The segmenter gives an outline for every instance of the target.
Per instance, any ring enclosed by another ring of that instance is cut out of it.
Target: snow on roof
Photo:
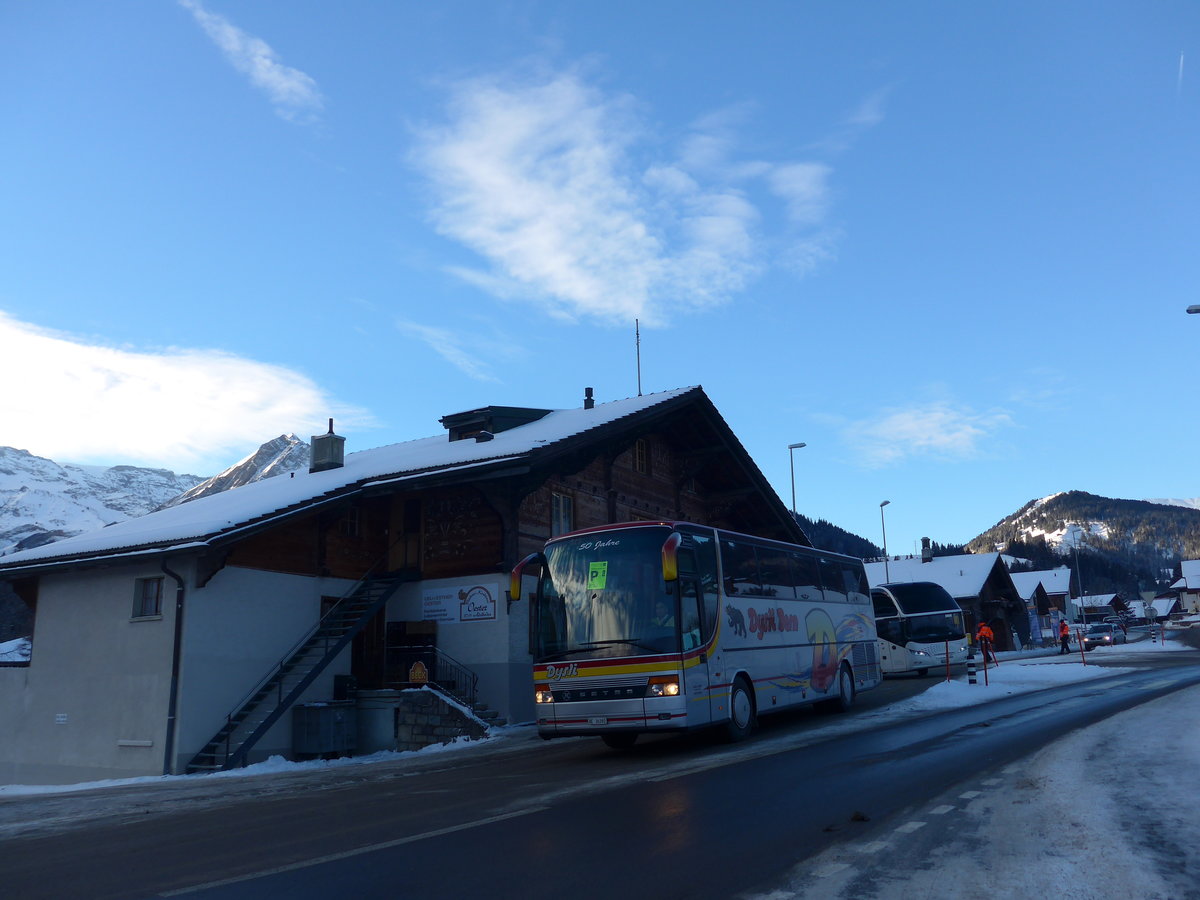
[[[1172,590],[1179,590],[1200,591],[1200,560],[1183,560],[1181,564],[1182,577],[1170,586]]]
[[[889,582],[915,582],[926,581],[939,584],[955,598],[975,597],[979,595],[988,576],[997,563],[1000,554],[994,552],[983,554],[968,554],[933,558],[930,562],[923,562],[920,557],[906,557],[902,559],[890,559],[886,562],[865,562],[868,579],[872,586]]]
[[[480,442],[470,439],[450,441],[447,434],[346,454],[344,467],[312,473],[301,471],[290,477],[278,476],[218,493],[93,531],[0,558],[0,571],[80,555],[119,554],[150,545],[150,553],[201,546],[213,536],[230,533],[265,517],[296,507],[310,508],[326,499],[341,498],[354,489],[417,477],[431,471],[458,471],[518,459],[561,441],[655,407],[701,388],[688,387],[579,408],[552,411],[541,419],[496,434],[492,440]]]
[[[1012,572],[1010,575],[1021,599],[1028,600],[1032,598],[1038,585],[1042,585],[1047,594],[1069,594],[1070,569],[1064,566],[1049,570],[1042,570],[1027,572]]]

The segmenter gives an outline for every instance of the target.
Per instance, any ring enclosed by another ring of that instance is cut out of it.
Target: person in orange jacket
[[[1060,647],[1060,655],[1065,654],[1070,652],[1069,642],[1070,638],[1070,630],[1067,621],[1064,619],[1060,621],[1059,631]]]
[[[984,622],[979,625],[976,635],[977,642],[980,646],[985,663],[989,660],[993,663],[997,662],[993,649],[994,631]]]

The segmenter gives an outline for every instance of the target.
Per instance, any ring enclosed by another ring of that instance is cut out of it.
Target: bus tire
[[[630,750],[634,745],[639,735],[635,732],[618,732],[620,733],[606,734],[601,736],[603,743],[612,750]]]
[[[745,739],[752,731],[756,723],[753,694],[749,684],[744,677],[740,676],[735,679],[731,687],[729,702],[730,710],[730,718],[724,725],[724,737],[731,742],[736,742]]]
[[[852,707],[855,696],[855,692],[851,670],[847,663],[843,663],[839,670],[837,677],[837,696],[820,702],[819,706],[824,710],[830,712],[846,712]]]

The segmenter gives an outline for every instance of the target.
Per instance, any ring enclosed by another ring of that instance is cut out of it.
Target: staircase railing
[[[390,688],[408,688],[426,684],[448,695],[474,711],[477,700],[478,675],[461,663],[434,646],[400,646],[387,648],[387,669],[386,686]],[[419,673],[415,668],[418,662],[423,666],[423,673]]]
[[[414,570],[380,576],[367,575],[349,590],[256,684],[225,717],[225,723],[211,741],[195,755],[188,765],[188,771],[227,769],[246,764],[248,752],[286,712],[329,664],[383,607],[402,583],[416,579],[419,575]],[[267,703],[271,693],[275,694],[274,706],[264,718],[254,723],[248,734],[235,737],[253,712]],[[302,670],[300,679],[285,690],[285,678]]]

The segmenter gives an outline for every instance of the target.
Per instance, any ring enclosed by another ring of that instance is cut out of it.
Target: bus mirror
[[[682,537],[678,532],[674,532],[668,538],[662,548],[662,566],[664,582],[675,582],[678,578],[679,567],[678,562],[678,552],[682,542]]]
[[[525,567],[534,563],[545,563],[545,556],[538,551],[529,555],[518,563],[511,572],[509,598],[510,603],[521,599],[522,593],[522,580]]]

